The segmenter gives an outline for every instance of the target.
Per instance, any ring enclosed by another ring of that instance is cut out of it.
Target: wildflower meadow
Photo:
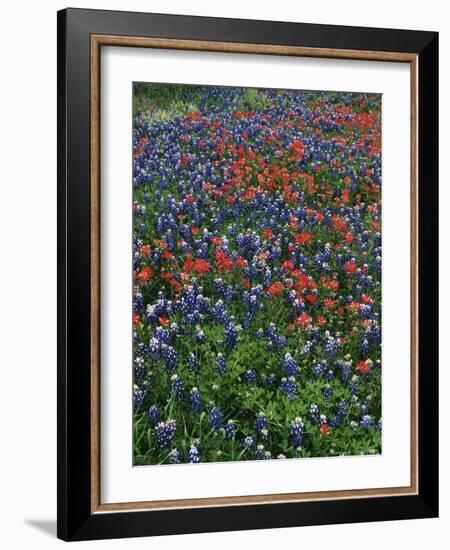
[[[381,95],[373,94],[135,83],[133,91],[133,394],[134,466],[145,465],[322,457],[381,453]]]

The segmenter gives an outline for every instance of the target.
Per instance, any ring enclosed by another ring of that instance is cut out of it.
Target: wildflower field
[[[381,452],[381,95],[134,83],[133,96],[133,331],[134,337],[133,393],[134,465],[146,465],[377,454]]]

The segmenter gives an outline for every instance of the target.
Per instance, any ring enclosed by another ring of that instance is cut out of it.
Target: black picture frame
[[[58,537],[64,540],[80,540],[267,528],[436,517],[438,513],[438,143],[438,33],[430,32],[184,16],[77,9],[58,11],[58,360]],[[90,194],[90,86],[91,38],[93,34],[276,45],[360,51],[399,52],[418,55],[418,308],[419,362],[418,379],[418,495],[260,504],[95,513],[91,512],[91,365]]]

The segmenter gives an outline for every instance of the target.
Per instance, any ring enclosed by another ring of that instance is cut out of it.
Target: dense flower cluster
[[[134,202],[133,249],[134,409],[134,464],[171,464],[231,460],[258,460],[381,452],[381,99],[379,95],[276,90],[148,85],[149,108],[135,111],[133,133],[133,190]],[[184,109],[171,107],[171,93]],[[151,97],[158,97],[159,106],[151,107]]]

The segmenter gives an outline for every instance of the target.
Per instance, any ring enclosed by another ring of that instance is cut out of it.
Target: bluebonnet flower
[[[197,372],[200,370],[200,363],[198,359],[194,353],[190,353],[189,357],[188,358],[188,365],[192,371]]]
[[[274,373],[270,373],[266,375],[263,375],[264,385],[265,383],[266,387],[270,388],[274,386],[276,381],[276,376]]]
[[[329,358],[333,358],[337,352],[339,348],[339,345],[337,339],[332,336],[328,331],[326,331],[324,340],[325,352]]]
[[[253,437],[249,436],[246,436],[244,440],[244,442],[245,446],[249,448],[253,448],[255,443]]]
[[[302,443],[304,435],[304,424],[301,417],[296,417],[291,423],[290,434],[290,438],[294,448],[298,448]]]
[[[161,344],[167,344],[169,343],[170,335],[169,331],[161,327],[157,327],[155,330],[154,334],[154,338]]]
[[[188,462],[191,463],[199,463],[201,459],[201,454],[199,449],[197,445],[193,444],[192,444],[188,452]]]
[[[203,330],[198,327],[197,328],[196,339],[197,343],[202,344],[206,342],[206,336]]]
[[[335,377],[334,374],[333,370],[329,369],[326,373],[325,375],[325,379],[328,383],[333,381]]]
[[[341,399],[338,405],[337,416],[338,421],[341,425],[343,423],[348,413],[348,409],[347,404],[345,400]]]
[[[244,374],[244,379],[247,384],[254,384],[257,382],[258,378],[258,376],[255,370],[253,369],[248,369]]]
[[[225,427],[226,434],[229,439],[233,441],[235,440],[237,429],[236,421],[229,419]]]
[[[160,409],[156,405],[152,405],[148,410],[147,415],[150,426],[153,427],[159,422],[161,417],[161,413]]]
[[[369,341],[367,337],[364,337],[361,342],[361,352],[363,356],[367,356],[369,354],[370,350],[370,346]]]
[[[222,300],[218,300],[215,305],[212,312],[213,318],[215,321],[223,325],[225,325],[230,322],[230,317],[226,309],[223,301]]]
[[[373,426],[373,420],[371,416],[367,414],[363,416],[360,423],[361,427],[362,427],[367,430],[368,429]]]
[[[337,364],[339,368],[339,375],[341,379],[345,382],[350,378],[352,370],[352,366],[350,361],[341,360],[337,360]]]
[[[333,394],[331,386],[328,384],[326,384],[323,389],[323,393],[325,401],[330,402]]]
[[[169,334],[171,339],[177,338],[180,334],[180,329],[179,325],[175,322],[172,322],[169,329]]]
[[[267,331],[267,336],[269,341],[268,344],[269,348],[280,349],[284,348],[287,344],[287,340],[285,336],[278,335],[275,324],[271,323]]]
[[[319,412],[319,408],[317,404],[314,403],[310,405],[309,414],[310,417],[313,421],[318,422],[319,422],[319,418],[320,414]]]
[[[264,338],[264,330],[261,328],[257,330],[255,335],[257,339],[258,339],[260,340]]]
[[[259,460],[266,460],[267,457],[264,445],[260,444],[258,444],[256,448],[256,458]]]
[[[320,362],[316,364],[314,368],[314,372],[317,379],[321,378],[324,374],[327,368],[327,367],[326,363],[322,362]]]
[[[169,372],[173,372],[178,365],[178,354],[172,346],[166,344],[162,344],[160,350],[161,348],[161,355],[163,360],[165,361],[166,367]]]
[[[138,386],[143,386],[146,375],[145,361],[144,357],[140,356],[136,356],[134,362],[134,374],[137,387]],[[148,392],[149,388],[147,388]]]
[[[225,326],[225,342],[226,346],[228,349],[232,349],[236,347],[237,345],[238,339],[238,335],[239,327],[232,322],[230,320]]]
[[[190,391],[189,398],[191,410],[196,413],[197,413],[201,412],[202,408],[202,399],[201,394],[198,388],[197,387],[193,387]]]
[[[255,424],[255,430],[259,437],[265,442],[268,438],[268,432],[269,424],[267,419],[265,413],[261,411],[256,417]]]
[[[142,403],[143,399],[143,392],[139,387],[135,385],[133,391],[133,404],[134,410],[138,409]]]
[[[294,377],[297,376],[298,372],[298,365],[296,360],[292,357],[290,353],[286,353],[283,360],[283,368],[286,375],[290,377]]]
[[[180,455],[179,451],[175,448],[171,450],[168,457],[168,460],[170,464],[179,464],[180,462]]]
[[[224,419],[222,411],[217,407],[213,406],[210,411],[209,414],[209,423],[211,428],[216,431],[223,427],[223,421]]]
[[[268,428],[268,422],[265,413],[261,410],[256,417],[255,424],[255,428],[257,432],[264,428]]]
[[[349,384],[349,389],[352,395],[353,396],[357,396],[359,392],[359,377],[358,379],[357,375],[353,375]]]
[[[137,313],[143,308],[144,304],[144,299],[142,293],[138,290],[137,289],[134,293],[133,298],[134,299],[133,304],[133,309],[134,313]]]
[[[177,374],[173,374],[171,377],[171,384],[172,394],[176,399],[180,399],[183,397],[184,393],[184,383],[181,377]]]
[[[290,401],[294,400],[298,393],[298,387],[295,376],[288,377],[290,378],[283,377],[281,380],[280,388],[287,396]]]
[[[155,429],[155,433],[157,442],[157,446],[162,449],[167,448],[171,445],[173,437],[176,432],[176,420],[168,420],[165,422],[160,422],[156,425]]]
[[[224,374],[226,371],[226,358],[222,353],[218,353],[217,358],[217,360],[216,369],[219,374]]]

